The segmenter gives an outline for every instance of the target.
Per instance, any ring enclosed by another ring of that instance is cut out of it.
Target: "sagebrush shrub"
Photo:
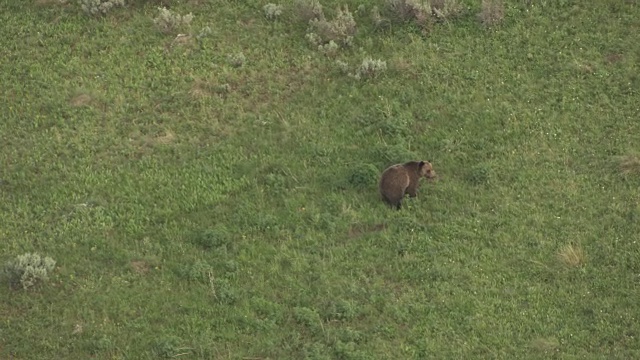
[[[377,59],[375,60],[371,58],[366,58],[358,68],[354,74],[355,78],[360,79],[373,78],[377,77],[381,74],[386,71],[387,67],[386,61],[381,60]]]
[[[413,21],[418,25],[422,27],[427,26],[431,18],[432,10],[430,2],[425,0],[387,0],[386,3],[390,13],[399,22],[406,22]]]
[[[238,68],[244,65],[246,59],[245,55],[241,52],[233,54],[228,54],[227,56],[227,60],[228,64],[234,67]]]
[[[79,4],[84,12],[90,15],[104,15],[115,6],[125,6],[125,0],[79,0]]]
[[[339,49],[339,46],[332,39],[330,42],[323,45],[318,45],[318,50],[325,55],[329,57],[334,57],[336,56]]]
[[[315,18],[309,21],[310,29],[309,33],[315,34],[315,38],[319,43],[314,45],[320,45],[328,43],[332,41],[344,47],[352,45],[353,37],[356,32],[356,23],[352,14],[349,10],[347,6],[342,8],[338,8],[334,19],[329,21],[324,18]]]
[[[12,287],[20,285],[25,289],[35,285],[40,282],[48,281],[48,275],[55,267],[56,262],[51,257],[42,257],[36,253],[25,253],[25,254],[17,256],[16,259],[8,261],[5,265],[3,272]]]
[[[370,13],[371,19],[373,23],[375,29],[380,29],[387,28],[390,24],[389,20],[383,17],[382,16],[378,7],[374,5]]]
[[[270,20],[274,20],[278,18],[282,13],[282,6],[280,5],[275,4],[271,3],[269,3],[263,6],[263,10],[265,14],[265,17]]]
[[[349,64],[346,62],[340,60],[336,60],[336,62],[335,62],[339,70],[344,74],[348,74],[349,72]]]
[[[174,12],[164,7],[158,8],[159,12],[158,16],[154,19],[154,23],[159,30],[164,33],[170,33],[182,30],[185,30],[189,28],[194,16],[190,13],[186,15],[181,15]]]
[[[459,15],[463,12],[464,8],[459,0],[386,0],[387,10],[396,21],[401,22],[406,22],[413,21],[419,26],[423,28],[427,27],[431,22],[433,18],[438,19],[447,19]],[[376,18],[374,15],[374,25]]]
[[[324,21],[325,17],[322,6],[318,0],[297,0],[294,6],[298,17],[305,23],[315,19],[320,19]]]

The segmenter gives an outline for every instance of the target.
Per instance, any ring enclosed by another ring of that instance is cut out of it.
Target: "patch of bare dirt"
[[[133,270],[137,273],[143,275],[149,272],[151,268],[151,266],[146,262],[142,260],[135,260],[130,262],[130,264]]]

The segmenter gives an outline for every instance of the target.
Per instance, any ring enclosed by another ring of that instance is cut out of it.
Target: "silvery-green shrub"
[[[79,4],[84,12],[90,15],[98,15],[100,14],[104,15],[112,8],[116,6],[125,6],[125,0],[79,0]]]
[[[160,31],[165,33],[169,33],[181,30],[190,27],[191,21],[193,20],[194,16],[190,13],[186,15],[181,15],[170,10],[165,7],[161,7],[163,8],[158,8],[159,12],[158,16],[154,19],[154,23]]]
[[[275,4],[271,3],[267,3],[263,8],[266,18],[270,20],[274,20],[278,18],[282,13],[282,6],[280,5]]]
[[[21,285],[25,289],[35,285],[40,282],[48,280],[48,275],[55,267],[56,262],[51,257],[42,257],[36,253],[25,253],[25,254],[17,256],[16,259],[8,261],[5,265],[3,271],[11,286]]]

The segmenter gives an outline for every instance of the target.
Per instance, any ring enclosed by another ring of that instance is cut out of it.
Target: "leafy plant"
[[[375,186],[379,172],[375,166],[371,164],[358,164],[353,167],[350,175],[349,176],[349,183],[353,186],[357,188],[369,188]]]
[[[213,228],[199,231],[195,233],[192,239],[193,243],[201,247],[206,250],[217,248],[228,245],[230,241],[229,233],[225,225],[219,225]]]
[[[484,184],[488,182],[490,178],[490,168],[485,165],[476,165],[470,169],[467,175],[467,181],[473,185],[480,185]]]
[[[152,345],[152,351],[157,358],[173,358],[182,355],[186,354],[185,352],[186,348],[180,346],[182,340],[175,336],[167,336],[162,338],[155,340]]]
[[[42,257],[36,253],[25,253],[25,254],[17,256],[17,258],[6,263],[4,269],[4,274],[8,280],[11,286],[21,285],[24,290],[41,282],[48,280],[48,276],[55,267],[56,262],[51,257]]]

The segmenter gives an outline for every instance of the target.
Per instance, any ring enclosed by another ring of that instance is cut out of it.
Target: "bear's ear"
[[[421,168],[425,165],[425,161],[420,161],[419,164],[419,168]]]

